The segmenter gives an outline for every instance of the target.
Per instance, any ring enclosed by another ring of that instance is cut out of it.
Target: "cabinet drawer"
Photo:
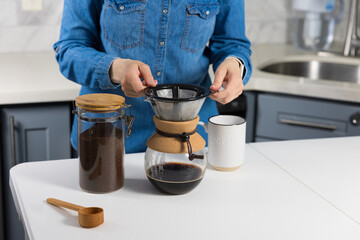
[[[353,114],[360,112],[360,105],[333,102],[321,100],[269,94],[259,94],[258,99],[258,106],[257,121],[256,136],[260,138],[268,138],[284,140],[333,137],[360,135],[360,126],[355,126],[350,120]]]

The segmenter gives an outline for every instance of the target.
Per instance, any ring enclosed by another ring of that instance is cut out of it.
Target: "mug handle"
[[[207,134],[208,132],[208,124],[205,123],[201,121],[199,121],[197,125],[203,126],[206,132]]]

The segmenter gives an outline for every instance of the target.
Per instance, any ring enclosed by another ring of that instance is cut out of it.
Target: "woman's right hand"
[[[115,84],[121,84],[122,89],[126,96],[131,97],[140,97],[144,95],[143,90],[147,87],[155,87],[157,84],[157,80],[154,79],[151,73],[150,67],[146,64],[142,62],[134,60],[128,59],[124,59],[116,58],[113,62],[110,68],[110,80]],[[141,81],[142,78],[145,81]]]

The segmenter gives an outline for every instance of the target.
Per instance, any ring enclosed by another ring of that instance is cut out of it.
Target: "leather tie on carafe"
[[[160,135],[167,137],[180,138],[182,141],[187,143],[187,145],[189,156],[189,160],[191,161],[195,159],[203,159],[204,157],[203,155],[199,155],[193,154],[192,149],[192,147],[190,141],[190,135],[192,135],[197,132],[197,129],[193,130],[193,131],[188,133],[184,132],[181,134],[173,134],[165,132],[162,131],[156,128],[156,132]]]

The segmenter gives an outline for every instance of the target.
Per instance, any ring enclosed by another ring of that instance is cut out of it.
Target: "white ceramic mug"
[[[238,116],[226,115],[218,115],[209,118],[208,124],[199,121],[199,125],[202,125],[208,133],[208,161],[212,168],[216,170],[225,171],[231,171],[237,169],[244,163],[245,153],[246,120]]]

